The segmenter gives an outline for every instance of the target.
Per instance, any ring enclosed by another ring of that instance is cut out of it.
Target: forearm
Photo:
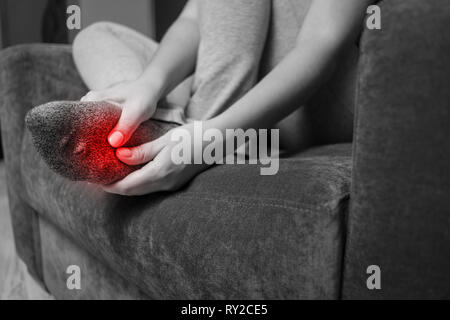
[[[179,18],[174,23],[163,38],[153,58],[140,78],[140,80],[151,84],[157,91],[160,98],[166,95],[188,76],[192,73],[195,67],[197,52],[200,39],[197,16],[194,10],[195,2],[191,0]]]
[[[348,46],[353,44],[359,32],[367,6],[373,0],[315,0],[311,7],[297,40],[296,47],[273,70],[242,98],[231,106],[222,114],[211,120],[212,125],[221,128],[269,128],[306,102],[317,89],[324,84],[333,71],[335,65],[342,50]]]
[[[323,50],[321,46],[311,42],[306,44],[309,49],[295,49],[270,73],[259,83],[242,98],[220,115],[211,121],[220,128],[269,128],[292,112],[307,101],[307,100],[316,89],[331,73],[334,65],[335,57],[337,50]]]

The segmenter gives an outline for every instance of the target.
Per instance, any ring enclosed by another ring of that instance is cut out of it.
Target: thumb
[[[122,111],[120,118],[118,122],[114,128],[109,134],[108,141],[112,147],[117,148],[121,146],[127,142],[144,119],[143,118],[141,113],[129,108],[124,107]]]

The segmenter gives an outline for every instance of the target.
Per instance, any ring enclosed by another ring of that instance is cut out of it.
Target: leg
[[[80,32],[75,39],[73,45],[73,54],[76,65],[82,77],[89,89],[94,90],[101,90],[120,82],[134,80],[142,73],[156,49],[158,45],[154,41],[137,32],[126,27],[114,23],[106,22],[99,22],[91,25]]]
[[[140,33],[129,28],[121,25],[109,22],[97,22],[82,30],[75,39],[73,45],[73,54],[75,63],[80,74],[89,89],[94,90],[99,90],[107,88],[121,82],[134,80],[138,78],[146,68],[158,46],[156,42]],[[190,95],[191,87],[191,81],[188,79],[170,93],[167,97],[168,102],[182,106],[186,105]]]
[[[201,41],[199,49],[194,84],[194,92],[186,111],[188,119],[208,119],[222,112],[254,86],[257,80],[260,62],[267,34],[270,13],[271,1],[251,0],[200,0],[200,17],[199,25],[201,36]]]

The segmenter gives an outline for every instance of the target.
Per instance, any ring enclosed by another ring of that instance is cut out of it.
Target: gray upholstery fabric
[[[450,34],[448,30],[450,19],[450,2],[446,0],[387,0],[382,3],[382,31],[365,31],[362,43],[362,55],[360,74],[351,202],[351,207],[345,269],[344,298],[450,298],[450,143]],[[381,269],[381,290],[368,290],[366,286],[366,268],[370,265],[379,265]]]
[[[94,255],[112,273],[104,275],[106,280],[117,279],[116,272],[139,287],[149,298],[335,298],[339,297],[343,238],[343,222],[348,198],[351,158],[349,145],[338,145],[308,152],[295,158],[282,160],[278,175],[271,177],[261,177],[257,166],[219,166],[200,175],[185,189],[175,194],[161,194],[130,198],[105,194],[97,188],[89,187],[82,183],[73,183],[51,172],[35,150],[28,131],[23,135],[25,114],[33,106],[51,100],[76,99],[86,91],[75,71],[70,55],[70,48],[62,46],[33,45],[13,48],[2,52],[1,66],[6,72],[2,73],[2,126],[7,153],[8,178],[14,206],[12,212],[17,245],[20,253],[31,270],[38,270],[38,278],[46,277],[45,282],[58,295],[58,282],[61,278],[54,271],[65,256],[60,247],[48,245],[50,234],[42,238],[37,221],[44,218],[56,226],[68,241]],[[72,249],[66,256],[81,254]]]
[[[23,142],[22,167],[26,188],[31,204],[45,218],[52,222],[77,244],[87,250],[101,261],[138,286],[150,297],[159,299],[216,298],[333,299],[339,296],[343,237],[343,223],[348,195],[351,157],[349,145],[329,147],[323,155],[308,155],[282,160],[278,175],[271,177],[260,177],[257,166],[243,165],[218,166],[196,177],[188,187],[174,194],[166,193],[137,197],[123,197],[107,194],[95,187],[68,181],[49,170],[35,151],[27,133]]]
[[[42,250],[43,274],[46,286],[51,293],[59,299],[68,299],[72,300],[77,299],[112,299],[116,300],[143,299],[149,298],[131,282],[120,276],[106,264],[102,263],[88,252],[75,244],[53,225],[40,217],[39,221]],[[67,290],[67,282],[69,275],[67,271],[68,266],[78,266],[80,269],[80,289]]]
[[[28,205],[22,181],[22,175],[20,170],[21,146],[24,124],[25,114],[31,107],[51,100],[72,99],[78,99],[86,90],[73,64],[70,47],[66,46],[34,44],[15,46],[1,51],[0,58],[0,112],[1,126],[7,177],[9,202],[17,250],[19,255],[26,263],[31,274],[39,280],[42,280],[38,223],[36,212]]]

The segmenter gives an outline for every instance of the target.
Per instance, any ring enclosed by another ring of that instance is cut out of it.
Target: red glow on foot
[[[112,147],[108,138],[116,143],[122,138],[111,131],[116,125],[120,117],[121,111],[117,106],[104,102],[77,102],[63,101],[49,103],[35,108],[29,112],[26,119],[27,125],[32,134],[34,143],[38,151],[50,168],[62,175],[74,181],[87,181],[99,184],[109,184],[121,179],[142,166],[130,166],[120,161],[116,155],[116,148]],[[122,147],[133,147],[156,139],[175,126],[172,124],[150,120],[141,124],[129,140]]]

